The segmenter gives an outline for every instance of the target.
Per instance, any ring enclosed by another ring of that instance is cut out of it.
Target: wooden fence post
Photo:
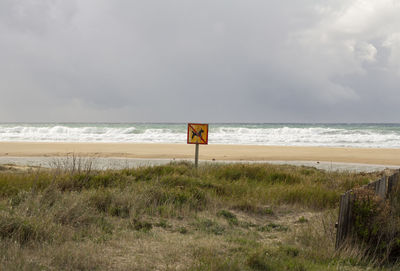
[[[346,238],[348,233],[351,229],[350,228],[350,213],[352,201],[352,192],[351,190],[340,196],[342,197],[340,198],[339,217],[337,230],[336,243],[335,247],[338,249]]]
[[[394,187],[398,184],[399,180],[399,172],[396,173],[388,178],[388,184],[387,195],[389,196],[391,193]]]
[[[387,177],[385,176],[384,175],[381,179],[376,182],[375,190],[375,194],[383,198],[383,200],[386,196],[387,188]]]

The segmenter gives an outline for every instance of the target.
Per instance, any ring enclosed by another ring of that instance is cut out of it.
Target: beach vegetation
[[[347,244],[348,247],[356,247],[360,248],[360,252],[365,258],[372,259],[378,263],[387,262],[396,262],[400,256],[400,207],[399,203],[400,199],[398,186],[392,191],[388,198],[382,198],[376,195],[372,190],[367,187],[363,187],[353,190],[354,202],[352,208],[352,235]]]
[[[367,173],[335,172],[286,165],[254,164],[203,164],[197,169],[188,161],[159,166],[150,166],[117,170],[94,170],[92,165],[76,158],[71,162],[55,162],[56,167],[51,169],[37,168],[25,172],[0,170],[0,256],[0,270],[245,270],[361,270],[396,270],[399,265],[368,260],[361,252],[362,248],[336,252],[334,248],[336,219],[340,194],[351,188],[361,186],[382,176],[382,172]],[[384,208],[372,202],[359,207],[359,216],[368,216],[378,208]],[[375,238],[369,226],[360,222],[357,229],[368,238]]]

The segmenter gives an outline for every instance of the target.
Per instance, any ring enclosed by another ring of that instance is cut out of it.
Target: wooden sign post
[[[188,123],[187,142],[187,144],[194,144],[196,145],[195,152],[195,165],[196,169],[198,167],[199,147],[200,144],[205,145],[209,144],[208,143],[208,124],[190,123]]]

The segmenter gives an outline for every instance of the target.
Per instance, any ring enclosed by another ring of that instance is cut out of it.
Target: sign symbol
[[[196,136],[200,137],[201,139],[202,135],[202,133],[205,131],[202,129],[197,133],[194,131],[192,131],[192,139]]]

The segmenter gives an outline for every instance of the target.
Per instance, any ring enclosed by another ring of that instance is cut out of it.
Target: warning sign
[[[208,124],[188,123],[187,142],[189,144],[208,144]]]

